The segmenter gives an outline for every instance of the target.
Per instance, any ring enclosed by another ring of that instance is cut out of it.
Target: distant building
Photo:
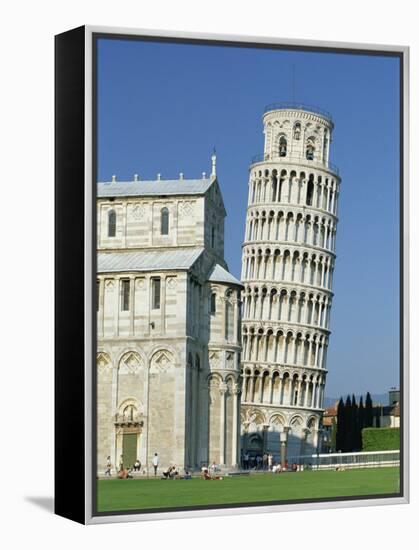
[[[387,405],[376,403],[373,404],[373,427],[386,428],[400,428],[400,391],[393,388],[389,392],[389,400]]]
[[[326,407],[324,410],[322,422],[322,439],[321,452],[335,452],[335,443],[332,439],[335,437],[334,430],[336,430],[337,422],[337,410],[338,400],[333,406]]]

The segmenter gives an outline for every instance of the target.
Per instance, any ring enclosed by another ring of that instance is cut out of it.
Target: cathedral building
[[[224,257],[224,221],[226,214],[216,174],[216,158],[213,154],[211,176],[186,180],[181,173],[178,180],[162,180],[159,174],[155,181],[143,181],[136,175],[133,181],[122,182],[115,180],[97,183],[97,475],[103,475],[109,455],[115,472],[121,456],[125,467],[131,467],[137,458],[151,473],[153,456],[158,452],[161,469],[175,463],[179,468],[195,469],[213,462],[227,468],[237,467],[239,458],[240,419],[241,283],[229,273]]]
[[[318,448],[318,439],[323,409],[323,397],[326,378],[326,358],[330,333],[330,314],[333,296],[332,283],[335,260],[335,244],[340,179],[337,170],[328,159],[334,124],[329,114],[310,107],[286,104],[275,104],[268,107],[263,116],[265,142],[263,154],[253,160],[250,171],[247,215],[242,257],[243,305],[243,338],[241,416],[242,442],[243,451],[249,454],[272,453],[276,459],[314,453]]]

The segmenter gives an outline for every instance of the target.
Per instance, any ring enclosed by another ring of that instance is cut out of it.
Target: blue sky
[[[177,178],[180,171],[188,178],[200,178],[203,171],[210,172],[210,156],[214,145],[217,151],[217,173],[227,210],[225,255],[231,272],[240,278],[241,252],[247,202],[248,169],[252,156],[264,150],[261,118],[265,105],[277,101],[296,101],[321,107],[332,114],[335,126],[330,158],[339,168],[342,179],[337,240],[337,259],[334,277],[334,301],[332,310],[326,394],[333,397],[348,393],[384,393],[392,386],[398,386],[399,374],[398,310],[399,304],[399,110],[399,59],[391,57],[215,46],[100,39],[98,45],[98,174],[100,180],[109,180],[114,173],[121,180],[131,179],[136,172],[143,179],[154,179],[159,172],[164,179]]]

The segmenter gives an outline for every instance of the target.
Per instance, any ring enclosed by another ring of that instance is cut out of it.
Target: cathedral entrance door
[[[137,433],[123,433],[123,449],[122,449],[124,468],[132,468],[137,458]]]

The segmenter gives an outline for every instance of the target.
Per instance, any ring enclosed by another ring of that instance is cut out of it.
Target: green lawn
[[[293,473],[271,474],[258,474],[242,477],[225,477],[219,481],[206,481],[198,478],[190,480],[132,479],[124,480],[113,479],[107,480],[98,480],[98,512],[120,511],[178,507],[276,501],[370,495],[394,494],[399,492],[399,468],[385,468],[350,470],[344,471],[309,471]]]

